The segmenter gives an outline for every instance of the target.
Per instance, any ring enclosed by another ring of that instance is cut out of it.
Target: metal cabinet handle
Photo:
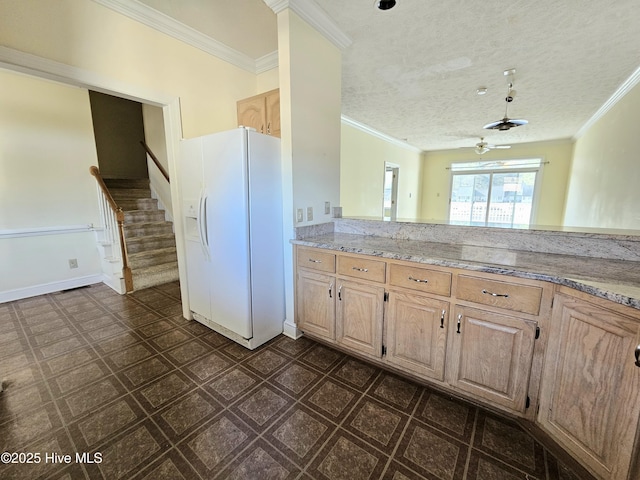
[[[419,283],[428,283],[428,280],[426,279],[418,279],[411,276],[410,277],[409,275],[408,280],[413,281]]]
[[[635,365],[638,367],[640,367],[640,345],[638,345],[635,350],[635,360],[636,358]]]
[[[322,263],[322,261],[321,260],[317,260],[310,258],[307,260],[313,263]]]
[[[354,267],[356,266],[352,267],[352,270],[354,270],[362,272],[368,272],[368,270],[369,269],[365,268]]]
[[[270,134],[271,133],[270,126],[270,121],[267,125],[267,134]]]
[[[342,299],[341,296],[341,292],[342,286],[341,284],[338,290],[338,298],[341,302]]]
[[[507,298],[510,296],[507,294],[503,294],[493,293],[483,289],[482,292],[483,294],[487,294],[496,297],[502,297]]]
[[[332,296],[333,284],[334,283],[330,283],[329,288],[329,298],[333,298]]]
[[[462,314],[459,314],[457,318],[457,333],[459,334],[461,333],[460,328],[461,328],[461,324]]]
[[[444,324],[445,318],[446,310],[443,309],[441,315],[441,323],[440,328],[444,328]]]

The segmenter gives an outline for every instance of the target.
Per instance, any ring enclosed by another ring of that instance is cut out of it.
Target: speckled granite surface
[[[481,272],[494,273],[545,281],[563,285],[606,299],[635,308],[640,310],[640,261],[595,258],[562,254],[525,251],[505,248],[389,238],[380,236],[345,233],[318,232],[319,234],[291,241],[296,244],[351,253],[357,253],[391,259],[403,260],[447,267],[468,269]]]

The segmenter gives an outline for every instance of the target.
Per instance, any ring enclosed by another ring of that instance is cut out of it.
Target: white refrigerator
[[[237,129],[181,141],[181,182],[185,225],[187,286],[190,309],[196,320],[248,348],[253,349],[281,333],[285,315],[280,139],[242,127]]]

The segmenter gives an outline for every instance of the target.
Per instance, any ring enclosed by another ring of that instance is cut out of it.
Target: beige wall
[[[433,220],[437,221],[446,220],[448,215],[451,180],[450,170],[446,169],[452,164],[450,163],[513,158],[542,158],[546,163],[543,168],[539,188],[537,211],[533,223],[540,225],[548,225],[557,226],[562,225],[566,189],[571,162],[573,144],[569,140],[556,142],[540,142],[527,144],[513,145],[511,149],[505,150],[493,150],[481,156],[474,153],[473,149],[462,149],[430,152],[426,153],[422,181],[422,218],[426,220]]]
[[[421,205],[422,154],[414,150],[391,143],[343,122],[342,127],[340,177],[340,199],[343,210],[343,216],[370,217],[382,218],[384,171],[385,161],[399,165],[398,190],[398,219],[412,219],[421,217],[420,211]]]
[[[288,240],[294,237],[295,209],[304,209],[304,220],[296,225],[315,224],[330,221],[331,215],[324,215],[324,201],[330,201],[332,206],[339,205],[340,153],[341,71],[341,52],[288,8],[277,14],[278,28],[278,53],[279,63],[278,74],[280,97],[283,198],[283,227],[285,270],[286,310],[285,333],[296,337],[299,333],[294,325],[292,247]],[[307,221],[306,210],[308,206],[314,209],[313,221]]]
[[[146,104],[142,104],[142,110],[145,141],[166,172],[170,172],[166,144],[166,133],[164,127],[164,113],[162,108]],[[173,208],[170,185],[166,180],[149,155],[145,153],[146,157],[146,162],[152,193],[159,201],[159,207],[165,210],[165,218],[173,222]]]
[[[33,286],[58,285],[74,279],[89,277],[94,281],[101,271],[94,233],[87,228],[82,232],[43,235],[50,229],[63,230],[74,227],[99,223],[95,182],[89,174],[89,166],[98,165],[92,127],[88,91],[0,70],[0,270],[0,302],[16,298]],[[76,258],[78,262],[78,269],[70,269],[68,260]],[[37,235],[28,237],[17,236],[27,231],[36,231]]]
[[[331,220],[331,214],[325,214],[324,207],[327,200],[331,206],[339,206],[340,158],[341,74],[341,51],[293,12],[286,10],[278,15],[279,37],[279,56],[280,62],[282,137],[284,155],[290,155],[292,170],[292,200],[293,210],[304,209],[304,220],[296,225],[324,223]],[[306,210],[313,207],[313,220],[308,219]]]
[[[629,92],[601,118],[580,138],[576,141],[565,214],[565,225],[574,226],[640,230],[640,165],[638,145],[638,137],[640,121],[640,84]]]
[[[236,127],[236,100],[258,93],[258,77],[269,90],[278,76],[271,71],[259,76],[232,65],[119,14],[90,0],[3,0],[0,4],[0,46],[36,56],[35,65],[39,58],[64,65],[62,76],[72,78],[99,91],[116,95],[123,92],[127,98],[155,102],[169,103],[179,98],[182,135],[188,138]],[[27,195],[11,202],[11,211],[2,210],[0,221],[5,228],[16,228],[26,225],[43,225],[43,219],[62,224],[97,223],[95,188],[84,160],[74,161],[67,155],[65,167],[69,176],[62,180],[52,177],[65,204],[73,203],[75,208],[59,210],[67,217],[47,216],[48,209],[41,209],[41,201]],[[47,237],[46,248],[40,248],[44,241],[22,241],[20,255],[39,260],[14,264],[22,269],[20,282],[16,276],[11,286],[3,285],[0,289],[53,285],[67,278],[71,246],[67,238],[59,235]],[[61,116],[48,111],[46,116],[30,118],[28,124],[34,147],[47,144],[40,141],[34,142],[33,137],[47,139],[57,131],[48,121]],[[39,185],[24,178],[19,166],[11,164],[0,176],[10,182],[13,190],[28,192]],[[76,185],[88,187],[80,200],[70,192],[66,182],[69,178],[81,179]],[[48,171],[50,164],[45,151],[32,161],[32,170]],[[59,148],[72,148],[79,139],[54,135]],[[88,250],[78,248],[76,254],[81,268],[70,273],[78,276],[86,262],[80,258]],[[72,88],[86,97],[86,127],[91,129],[87,91]],[[4,250],[2,254],[2,266],[10,255]],[[180,134],[174,127],[171,131],[175,141]],[[93,233],[89,233],[92,243],[91,252],[95,252]],[[93,214],[81,214],[77,208],[89,210]],[[179,165],[173,165],[170,171],[179,172]],[[177,121],[175,114],[164,123]],[[47,64],[44,71],[58,69]],[[14,94],[11,90],[2,89],[10,96]],[[55,261],[60,268],[49,267]],[[90,163],[96,164],[95,152]],[[89,144],[95,149],[91,135]],[[39,257],[51,258],[50,263]]]
[[[89,95],[95,141],[98,154],[98,165],[102,176],[106,178],[148,178],[146,156],[140,142],[145,140],[143,121],[142,105],[137,102],[96,92],[90,90]]]
[[[164,95],[179,97],[184,138],[189,138],[236,127],[236,100],[257,94],[257,76],[161,33],[89,0],[3,0],[0,4],[0,44],[4,46],[80,68],[128,86],[160,92]]]

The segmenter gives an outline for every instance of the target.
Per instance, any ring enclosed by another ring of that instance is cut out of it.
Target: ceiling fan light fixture
[[[384,11],[388,10],[392,8],[396,5],[396,0],[376,0],[374,4],[377,8]]]
[[[506,131],[516,127],[528,124],[528,121],[523,119],[511,119],[504,117],[501,121],[493,122],[488,124],[483,127],[485,129],[489,129],[501,131]]]
[[[482,128],[487,129],[491,129],[501,131],[506,131],[516,127],[528,124],[528,120],[518,119],[508,119],[508,105],[513,101],[516,92],[513,88],[513,81],[512,77],[516,69],[504,70],[504,75],[509,77],[509,80],[507,88],[507,93],[505,99],[506,104],[505,109],[505,113],[503,119],[498,121],[487,124]]]

